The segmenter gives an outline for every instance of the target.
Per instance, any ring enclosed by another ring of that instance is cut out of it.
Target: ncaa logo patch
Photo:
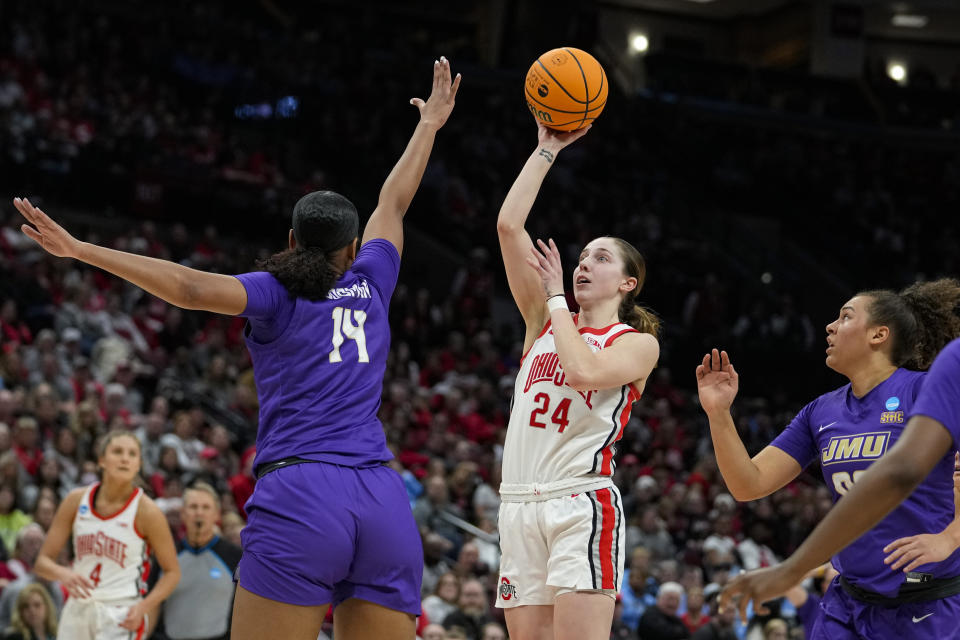
[[[885,403],[885,407],[887,411],[894,411],[898,409],[900,405],[900,401],[898,397],[894,396],[888,398]]]
[[[82,515],[86,514],[89,510],[89,507],[85,504],[81,504],[78,509],[78,513]]]
[[[223,574],[223,573],[220,569],[216,567],[212,567],[210,570],[210,577],[215,580],[220,578]]]
[[[501,581],[499,592],[501,597],[505,602],[517,597],[515,585],[511,584],[508,578],[504,577]]]

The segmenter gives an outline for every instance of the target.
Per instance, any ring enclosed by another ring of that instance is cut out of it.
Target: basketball
[[[562,131],[573,131],[589,125],[600,115],[606,103],[608,91],[608,82],[602,66],[593,56],[582,50],[570,47],[562,47],[543,53],[532,65],[527,73],[525,83],[525,98],[529,109],[536,119],[547,127]]]

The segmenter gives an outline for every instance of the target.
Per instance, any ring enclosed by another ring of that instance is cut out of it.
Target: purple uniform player
[[[708,354],[697,372],[702,404],[709,417],[719,467],[734,496],[741,500],[757,499],[782,487],[815,460],[819,461],[825,480],[837,501],[849,492],[870,465],[881,458],[901,436],[906,416],[913,410],[928,366],[941,346],[960,333],[960,323],[951,315],[960,295],[957,281],[942,280],[913,285],[899,294],[884,290],[860,292],[844,305],[837,320],[827,325],[827,365],[851,380],[848,385],[820,397],[806,406],[776,440],[751,459],[745,451],[728,412],[738,385],[738,377],[725,352]],[[960,607],[960,551],[960,537],[953,537],[953,528],[960,528],[954,510],[951,454],[938,461],[934,474],[912,497],[859,540],[832,559],[840,574],[824,597],[809,638],[875,638],[889,628],[913,624],[915,606],[936,602],[937,606]],[[935,545],[937,549],[901,573],[902,563],[887,565],[891,543],[905,540],[907,535]],[[910,627],[910,637],[940,638],[939,631]],[[952,592],[943,584],[955,582],[958,589]]]
[[[824,480],[836,500],[846,494],[860,475],[886,452],[899,437],[905,425],[905,417],[913,410],[925,373],[900,368],[860,399],[855,396],[849,384],[818,398],[803,408],[789,425],[771,444],[785,452],[805,468],[815,461],[819,462]],[[907,577],[901,572],[892,572],[884,562],[884,546],[905,535],[942,532],[954,520],[953,485],[953,457],[947,455],[911,496],[866,534],[832,558],[832,564],[846,580],[859,587],[886,596],[895,596]],[[940,578],[960,575],[960,551],[955,551],[943,561],[919,567],[917,572]]]
[[[79,242],[26,199],[13,202],[30,224],[22,230],[53,255],[77,258],[121,277],[176,306],[248,317],[245,338],[252,356],[260,404],[256,465],[259,480],[248,504],[232,626],[233,639],[275,638],[315,640],[330,605],[335,606],[334,625],[337,639],[407,639],[415,636],[415,617],[420,614],[421,543],[400,476],[382,463],[392,459],[377,417],[390,338],[387,310],[397,278],[403,241],[402,220],[422,178],[437,133],[451,113],[461,77],[452,78],[448,60],[435,61],[430,99],[411,99],[420,112],[420,121],[400,160],[385,181],[377,205],[365,228],[363,248],[357,253],[358,215],[350,201],[332,192],[311,192],[295,205],[287,249],[259,264],[263,271],[235,276],[206,273],[172,263]]]
[[[324,300],[291,299],[285,287],[269,271],[238,275],[247,292],[247,306],[240,315],[250,318],[245,338],[251,354],[261,406],[255,465],[259,479],[247,505],[248,525],[242,532],[243,554],[237,573],[241,587],[255,594],[294,605],[337,605],[352,597],[416,615],[420,614],[419,583],[422,573],[420,540],[399,475],[381,463],[392,459],[377,414],[390,337],[387,312],[401,260],[393,243],[375,238],[363,244],[350,268],[339,278]],[[334,194],[316,192],[303,197],[294,211],[309,213],[311,207],[329,208]],[[291,515],[304,515],[291,523]]]
[[[751,600],[762,602],[776,596],[822,558],[841,549],[884,518],[890,511],[907,498],[929,473],[937,472],[945,459],[950,460],[960,445],[960,338],[948,344],[939,355],[931,368],[913,408],[913,414],[896,446],[866,472],[792,556],[776,567],[756,571],[737,577],[722,593],[722,604],[729,605],[738,598],[741,612]],[[927,582],[927,589],[940,588],[940,598],[905,602],[892,606],[863,605],[858,599],[848,604],[854,615],[856,630],[852,633],[840,633],[829,637],[890,638],[926,638],[949,639],[960,638],[960,604],[956,595],[958,579]],[[911,558],[922,561],[925,550],[911,543],[899,547],[892,555],[894,566]],[[954,309],[955,321],[960,326],[960,305]],[[924,587],[922,583],[916,586],[917,591]],[[841,590],[841,596],[849,595]]]

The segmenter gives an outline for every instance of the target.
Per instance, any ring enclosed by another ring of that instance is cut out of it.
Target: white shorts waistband
[[[583,493],[600,489],[614,487],[612,479],[608,477],[601,478],[574,478],[546,483],[518,484],[502,483],[500,487],[501,502],[540,502],[577,493]]]

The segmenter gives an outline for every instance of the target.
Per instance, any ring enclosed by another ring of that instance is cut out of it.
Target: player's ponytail
[[[890,360],[894,366],[917,370],[927,370],[940,350],[951,340],[960,336],[960,282],[953,279],[942,279],[931,282],[917,282],[898,293],[888,290],[871,290],[856,294],[871,299],[867,309],[871,324],[887,326],[891,333]]]
[[[618,313],[620,321],[643,333],[647,333],[659,338],[660,324],[660,319],[650,310],[640,305],[635,302],[645,280],[646,270],[645,260],[640,252],[628,242],[620,238],[612,238],[619,250],[620,256],[623,262],[625,276],[637,278],[637,286],[625,295],[619,307]]]
[[[659,336],[660,324],[660,319],[650,310],[640,305],[634,303],[634,301],[626,297],[619,307],[619,316],[622,322],[629,325],[641,333],[647,333],[657,337]]]
[[[286,289],[291,297],[299,297],[314,301],[324,299],[340,275],[331,262],[331,255],[320,248],[298,246],[275,254],[257,262],[257,267],[272,274]]]

